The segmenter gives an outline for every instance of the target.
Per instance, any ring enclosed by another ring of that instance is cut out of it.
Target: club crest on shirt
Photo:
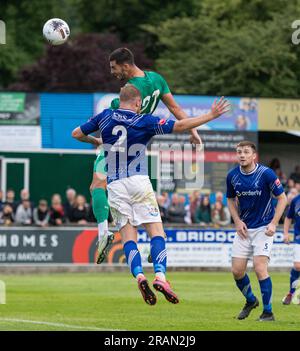
[[[277,178],[275,181],[276,186],[280,186],[281,184],[280,180]]]

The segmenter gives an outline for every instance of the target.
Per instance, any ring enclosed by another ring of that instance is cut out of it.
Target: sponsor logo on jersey
[[[275,181],[276,186],[280,186],[281,184],[280,180],[277,178]]]
[[[254,191],[248,190],[249,191],[245,191],[239,192],[241,191],[236,191],[236,194],[238,197],[243,196],[261,196],[262,192],[262,190],[258,190]]]

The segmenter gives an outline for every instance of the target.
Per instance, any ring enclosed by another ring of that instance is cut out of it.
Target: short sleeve
[[[162,95],[166,94],[171,93],[171,92],[167,83],[165,79],[160,75],[161,87],[161,95]]]
[[[153,116],[149,114],[144,116],[146,120],[147,129],[151,135],[157,135],[168,134],[172,133],[175,122],[174,120],[168,119],[162,119],[156,116]]]
[[[286,217],[290,219],[293,219],[295,215],[295,203],[296,202],[292,201],[289,207]]]
[[[99,130],[99,121],[100,121],[102,117],[102,113],[99,114],[91,118],[85,123],[81,125],[80,124],[80,128],[83,134],[87,135],[92,133],[98,130]]]
[[[269,187],[273,195],[277,197],[277,196],[281,195],[284,191],[283,187],[280,181],[275,173],[272,169],[268,169],[265,173],[266,179]]]
[[[228,174],[226,180],[227,188],[226,197],[229,198],[234,198],[236,197],[236,193],[232,184],[231,181],[232,178],[230,174]]]

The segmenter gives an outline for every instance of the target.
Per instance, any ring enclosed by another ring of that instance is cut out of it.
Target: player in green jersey
[[[135,65],[133,52],[126,48],[118,48],[110,54],[109,58],[111,74],[119,80],[135,86],[141,94],[142,100],[141,114],[152,114],[155,110],[160,100],[164,103],[171,113],[179,120],[189,118],[176,102],[164,78],[158,73],[151,71],[144,71]],[[107,220],[108,216],[108,204],[106,194],[106,185],[105,174],[103,166],[104,162],[104,156],[100,153],[95,162],[93,178],[90,188],[92,196],[93,211],[98,223],[98,251],[97,264],[103,262],[112,244],[113,238],[113,233],[109,232]],[[193,144],[201,144],[201,140],[196,129],[191,129],[190,142]],[[111,108],[115,109],[119,108],[119,99],[114,99],[111,104]]]

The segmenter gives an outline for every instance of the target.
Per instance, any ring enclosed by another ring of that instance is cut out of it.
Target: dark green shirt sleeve
[[[114,110],[118,109],[120,105],[120,101],[119,98],[116,98],[112,100],[111,103],[110,108]]]
[[[171,92],[167,83],[165,79],[160,75],[161,87],[161,95],[167,94]]]

